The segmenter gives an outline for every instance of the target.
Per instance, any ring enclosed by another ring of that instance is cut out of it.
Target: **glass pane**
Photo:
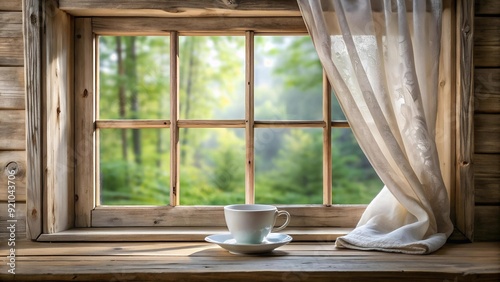
[[[346,120],[346,118],[340,106],[334,91],[332,91],[331,94],[331,110],[332,108],[331,116],[332,120]]]
[[[206,129],[180,128],[180,135],[180,203],[183,205],[222,205],[238,203],[244,203],[245,191],[245,146],[244,129],[227,129],[223,128],[215,129]]]
[[[322,129],[294,129],[271,128],[267,129],[255,129],[255,161],[256,169],[255,186],[256,194],[255,198],[257,203],[275,204],[322,204]]]
[[[332,194],[334,204],[368,204],[382,188],[383,184],[375,172],[360,148],[350,128],[332,128]]]
[[[99,133],[100,199],[102,205],[169,205],[170,177],[170,135],[168,129],[101,129]]]
[[[255,36],[255,120],[322,120],[322,66],[309,36]]]
[[[169,119],[169,91],[170,85],[169,77],[170,65],[170,60],[169,56],[170,48],[169,38],[156,36],[99,36],[99,119]]]
[[[245,83],[245,38],[241,36],[182,36],[179,43],[180,69],[179,85],[180,97],[179,115],[181,119],[244,119]]]

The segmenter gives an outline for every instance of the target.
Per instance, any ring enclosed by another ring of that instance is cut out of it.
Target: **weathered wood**
[[[245,121],[243,120],[178,120],[177,123],[179,128],[245,128]]]
[[[472,160],[473,158],[473,109],[474,103],[473,96],[473,34],[474,26],[473,22],[474,16],[474,3],[470,1],[460,0],[457,4],[457,63],[459,67],[456,78],[457,84],[457,114],[456,123],[457,127],[456,160],[456,175],[457,179],[456,186],[455,202],[456,220],[455,225],[468,239],[473,240],[474,231],[474,173]]]
[[[255,109],[254,105],[255,73],[255,65],[254,61],[255,57],[254,39],[255,31],[246,31],[245,34],[245,110],[245,204],[255,204],[255,131],[254,111]]]
[[[474,72],[474,84],[475,106],[475,113],[500,113],[500,68],[490,68],[486,69],[476,68]]]
[[[75,20],[75,73],[79,73],[75,78],[74,100],[75,98],[75,155],[76,159],[75,176],[75,227],[91,227],[90,210],[95,206],[94,177],[94,122],[95,118],[93,113],[94,105],[94,58],[93,49],[94,38],[91,31],[91,18],[80,18]]]
[[[179,89],[180,85],[179,80],[179,37],[177,32],[173,31],[170,34],[170,110],[170,117],[171,121],[170,134],[170,198],[170,205],[175,206],[180,205],[180,172],[179,170],[180,162],[179,128],[177,123],[179,118]]]
[[[475,28],[474,33],[474,46],[500,46],[500,17],[479,17],[475,16],[474,23]]]
[[[22,13],[20,12],[1,12],[0,10],[0,37],[22,37]]]
[[[0,1],[0,11],[21,11],[22,9],[22,0],[4,0]]]
[[[500,114],[475,114],[474,119],[474,153],[500,153]]]
[[[281,247],[269,254],[249,256],[233,255],[213,244],[203,243],[84,243],[77,244],[57,243],[20,243],[16,262],[18,266],[15,276],[7,273],[8,250],[2,250],[0,261],[0,280],[5,281],[15,280],[30,281],[111,281],[115,280],[162,281],[376,281],[428,281],[432,282],[453,281],[497,281],[500,275],[500,243],[448,244],[433,254],[426,256],[414,256],[376,252],[366,252],[344,249],[336,249],[332,243],[325,242],[303,243],[291,243]]]
[[[0,110],[9,109],[24,109],[25,107],[24,78],[24,67],[0,67]]]
[[[11,37],[0,37],[0,66],[24,66],[23,42],[23,38],[21,37],[9,38]]]
[[[25,150],[26,146],[25,123],[25,111],[21,110],[0,110],[0,150]]]
[[[254,127],[257,128],[324,128],[325,126],[325,122],[323,121],[255,121],[254,123]]]
[[[111,17],[107,18],[93,18],[93,32],[102,35],[142,35],[146,34],[151,35],[167,35],[169,31],[175,30],[187,34],[196,34],[202,32],[209,32],[220,33],[225,35],[234,34],[244,35],[245,31],[250,30],[257,32],[280,32],[287,31],[293,33],[306,33],[307,31],[303,19],[299,17],[269,18],[264,17],[260,18],[198,18],[194,20],[191,18],[118,18]]]
[[[115,227],[138,226],[161,226],[165,227],[180,226],[205,226],[209,227],[220,226],[225,226],[225,223],[222,206],[188,206],[166,207],[113,207],[97,207],[92,212],[92,227]],[[288,211],[292,217],[289,227],[344,227],[349,228],[355,226],[365,208],[365,205],[333,205],[329,207],[314,205],[306,205],[302,206],[278,206],[279,209],[283,209]]]
[[[500,178],[488,177],[475,177],[475,199],[476,205],[481,204],[495,204],[500,205]]]
[[[41,116],[45,124],[43,138],[45,146],[44,161],[46,167],[44,173],[44,224],[43,229],[45,233],[54,233],[74,226],[74,161],[73,157],[74,143],[74,123],[73,80],[72,23],[69,15],[57,9],[57,0],[48,0],[43,2],[43,12],[45,16],[44,23],[46,29],[42,44],[42,49],[45,55],[42,65],[43,76],[45,81],[42,91],[44,99],[42,103],[46,109]]]
[[[500,46],[478,46],[474,47],[474,65],[477,67],[500,67]]]
[[[170,120],[97,120],[95,123],[97,128],[103,129],[104,128],[170,128]]]
[[[237,1],[237,5],[226,5],[222,1],[212,0],[208,1],[202,0],[178,1],[160,1],[138,0],[113,0],[109,1],[91,0],[59,0],[60,8],[73,15],[80,16],[124,16],[181,17],[191,17],[195,16],[210,17],[237,16],[255,16],[259,17],[274,16],[301,16],[296,1],[284,0],[263,1],[247,0],[243,0]]]
[[[500,206],[476,206],[475,211],[475,241],[498,241],[500,237]]]
[[[0,151],[0,201],[7,201],[8,197],[7,186],[15,186],[15,199],[22,202],[26,201],[26,172],[26,151]],[[10,179],[8,178],[9,174],[14,176]],[[14,174],[10,173],[14,170]]]
[[[331,146],[332,138],[331,134],[332,132],[332,127],[330,126],[332,118],[332,109],[331,105],[332,97],[332,88],[325,71],[323,71],[323,77],[322,102],[323,106],[322,113],[324,126],[323,131],[323,161],[322,165],[323,169],[322,173],[323,177],[323,205],[332,205],[332,144]]]
[[[11,237],[10,230],[6,228],[12,225],[13,223],[15,227],[15,231],[13,231],[16,240],[21,240],[26,238],[26,203],[16,201],[14,205],[10,205],[5,202],[0,202],[0,239],[2,243],[2,248],[7,247],[7,240],[4,240]],[[10,208],[15,208],[15,214],[12,215],[15,217],[9,217],[10,214],[8,210]]]
[[[26,93],[26,117],[27,167],[28,174],[27,179],[27,234],[29,238],[36,239],[42,231],[42,178],[42,135],[41,78],[41,41],[40,37],[42,20],[39,0],[23,0],[23,10],[24,50],[26,65],[25,69]]]
[[[489,177],[500,178],[500,154],[475,154],[474,157],[475,169],[475,173],[476,177],[491,178]]]
[[[496,0],[475,0],[475,14],[478,15],[496,15],[500,14],[500,2]]]

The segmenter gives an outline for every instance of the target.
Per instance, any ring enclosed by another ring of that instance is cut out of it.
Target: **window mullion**
[[[323,120],[324,124],[323,135],[323,204],[328,206],[332,204],[332,153],[331,142],[332,138],[331,135],[332,131],[331,120],[331,86],[326,75],[325,71],[323,71]]]
[[[245,36],[246,48],[245,52],[246,56],[245,64],[246,62],[246,82],[245,105],[245,132],[246,142],[245,177],[245,202],[252,205],[255,201],[255,189],[254,185],[255,181],[254,146],[254,31],[246,31]]]
[[[178,114],[179,105],[178,101],[179,85],[179,39],[178,32],[172,31],[170,34],[170,145],[170,205],[173,206],[179,205],[180,184],[179,177],[179,141]]]

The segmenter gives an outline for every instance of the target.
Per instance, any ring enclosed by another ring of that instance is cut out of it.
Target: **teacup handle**
[[[273,232],[275,232],[279,231],[283,229],[289,224],[290,220],[290,215],[287,211],[281,210],[276,212],[276,218],[280,216],[280,215],[284,215],[286,216],[286,220],[284,224],[279,227],[277,227],[273,228]]]

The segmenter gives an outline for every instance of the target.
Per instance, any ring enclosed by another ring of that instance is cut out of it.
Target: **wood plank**
[[[500,178],[496,178],[490,177],[488,178],[484,177],[475,177],[475,199],[476,205],[481,204],[493,204],[500,205]]]
[[[24,66],[23,39],[22,37],[9,38],[11,37],[0,37],[0,66]]]
[[[500,2],[496,0],[475,0],[475,14],[478,15],[496,15],[500,14]]]
[[[4,12],[0,11],[0,37],[22,37],[22,13],[20,12]]]
[[[27,175],[26,166],[26,151],[0,151],[0,201],[7,201],[9,194],[7,188],[9,186],[14,186],[15,193],[15,197],[16,201],[26,201],[26,173]],[[8,175],[13,175],[10,179],[9,179]],[[11,171],[15,172],[12,174]]]
[[[25,109],[24,74],[24,67],[0,67],[0,110],[11,109]]]
[[[74,126],[73,77],[72,26],[70,16],[56,8],[57,4],[56,0],[45,0],[43,4],[43,13],[52,15],[45,18],[44,24],[46,28],[42,43],[42,49],[45,55],[42,67],[43,74],[45,79],[43,94],[46,111],[42,111],[42,119],[45,125],[44,130],[44,143],[46,147],[44,157],[45,170],[44,179],[44,233],[54,233],[74,226],[74,161],[73,157],[74,143]]]
[[[179,76],[179,35],[175,30],[170,33],[170,110],[170,117],[171,121],[170,134],[170,206],[176,206],[180,204],[180,172],[179,168],[180,164],[180,154],[179,131],[178,123],[179,117],[179,92],[180,83]]]
[[[25,110],[0,110],[0,150],[25,150],[26,146],[25,123]]]
[[[139,0],[113,0],[109,1],[91,0],[59,0],[60,9],[77,16],[133,16],[137,17],[141,16],[162,17],[191,17],[195,16],[212,17],[235,16],[255,16],[259,17],[274,16],[301,16],[296,1],[283,0],[263,1],[250,0],[230,1],[206,1],[202,0],[178,1],[161,1]],[[224,4],[226,3],[236,3],[234,4]]]
[[[168,32],[173,30],[190,34],[202,32],[209,32],[220,33],[225,35],[232,34],[244,35],[244,31],[251,30],[258,32],[281,32],[286,31],[296,33],[306,33],[307,31],[303,19],[299,17],[267,18],[219,18],[215,19],[207,18],[199,18],[194,21],[190,18],[114,18],[116,17],[102,18],[93,18],[93,32],[100,35],[137,35],[141,34],[156,35],[168,35]]]
[[[4,0],[0,1],[0,11],[21,11],[22,9],[22,0]]]
[[[328,206],[332,204],[332,147],[331,143],[332,139],[331,132],[332,134],[332,126],[325,126],[323,129],[323,154],[322,158],[323,194],[323,204]],[[322,111],[323,123],[326,125],[330,124],[332,119],[332,109],[331,105],[332,99],[332,87],[328,79],[326,72],[323,69],[322,87],[323,85],[322,94]]]
[[[179,128],[245,128],[245,121],[243,120],[179,120],[178,119],[177,124]]]
[[[75,87],[74,91],[75,103],[75,155],[76,159],[75,178],[75,227],[91,227],[90,211],[95,205],[94,182],[94,142],[95,138],[94,127],[94,122],[95,118],[93,113],[95,96],[94,89],[94,64],[93,49],[94,38],[91,31],[91,19],[87,18],[80,18],[75,20],[75,74],[78,70],[79,75],[75,77]]]
[[[476,68],[474,72],[474,85],[475,107],[475,113],[500,113],[500,68],[490,68],[486,69]]]
[[[474,153],[500,153],[500,114],[475,114],[474,119]]]
[[[255,204],[255,117],[254,113],[255,107],[254,100],[255,102],[255,96],[254,92],[255,88],[255,50],[254,46],[255,40],[255,32],[250,30],[245,32],[245,110],[245,204]]]
[[[26,103],[26,117],[27,160],[27,215],[28,237],[32,239],[36,239],[42,231],[42,158],[42,135],[41,78],[41,52],[40,47],[41,19],[40,4],[39,0],[23,0],[23,17],[31,20],[25,20],[23,24],[23,29],[26,40],[24,45],[26,65],[25,71]]]
[[[476,177],[489,178],[500,178],[500,154],[475,154],[474,158],[475,168],[475,173]]]
[[[100,227],[161,226],[165,227],[180,226],[225,226],[225,222],[223,214],[223,206],[187,206],[165,207],[161,206],[149,207],[122,207],[105,206],[97,207],[92,212],[92,227]],[[286,206],[277,205],[279,209],[283,209],[288,211],[292,217],[289,227],[344,227],[349,228],[355,226],[365,208],[365,205],[334,205],[327,207],[320,205]]]
[[[500,46],[478,46],[474,47],[474,63],[475,67],[500,67]]]
[[[481,46],[496,46],[500,45],[500,17],[478,17],[476,16],[474,20],[475,29],[474,30],[474,47]]]
[[[498,241],[500,237],[500,206],[476,206],[475,211],[475,241]]]
[[[97,120],[95,123],[97,128],[128,128],[170,128],[170,120]]]
[[[8,244],[4,244],[5,240],[6,239],[11,237],[11,231],[6,228],[14,224],[15,230],[13,232],[16,240],[26,239],[26,204],[23,202],[16,202],[10,204],[2,202],[0,204],[0,238],[2,241],[3,248]],[[14,216],[10,218],[10,213],[7,208],[12,208],[16,211],[12,215]],[[11,205],[14,204],[14,206]]]

